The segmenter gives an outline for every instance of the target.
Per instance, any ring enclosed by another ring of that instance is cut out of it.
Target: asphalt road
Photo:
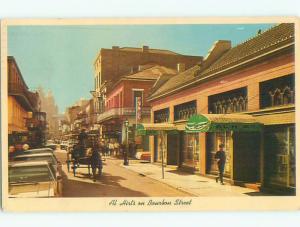
[[[75,178],[72,172],[68,173],[66,164],[63,164],[63,197],[156,197],[177,197],[192,196],[189,194],[178,190],[172,187],[129,170],[122,167],[122,160],[107,159],[104,163],[102,176],[99,177],[96,182],[93,182],[92,178],[88,176],[88,169],[78,169]],[[63,152],[55,152],[58,159],[64,163],[64,158],[65,156]]]

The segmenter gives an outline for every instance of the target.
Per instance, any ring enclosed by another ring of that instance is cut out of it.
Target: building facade
[[[291,192],[295,193],[295,82],[294,35],[294,24],[280,24],[232,48],[229,41],[217,41],[204,60],[202,65],[198,65],[170,79],[162,86],[151,94],[148,100],[151,104],[151,121],[154,125],[158,123],[166,123],[176,127],[178,133],[168,134],[165,138],[155,135],[150,137],[151,156],[152,162],[161,162],[162,147],[161,145],[163,138],[166,145],[164,160],[167,164],[176,165],[181,168],[191,170],[201,175],[212,176],[217,174],[217,166],[214,155],[221,143],[225,145],[226,157],[225,175],[231,183],[243,185],[250,185],[257,188]],[[186,129],[193,116],[198,116],[208,118],[209,122],[220,127],[217,129],[191,133]],[[251,132],[237,131],[242,123],[248,123],[252,121],[264,125],[259,132]]]
[[[8,129],[9,145],[14,145],[28,143],[32,147],[36,147],[40,146],[44,143],[45,139],[46,123],[46,113],[41,112],[40,101],[39,96],[37,92],[31,92],[27,86],[22,75],[20,70],[14,57],[10,56],[8,58]]]
[[[106,99],[106,95],[112,85],[119,80],[121,76],[140,71],[149,65],[161,65],[173,69],[177,69],[179,62],[186,68],[189,68],[202,61],[202,56],[191,56],[183,55],[167,50],[152,49],[147,46],[143,46],[142,48],[137,48],[127,47],[121,48],[117,46],[113,46],[112,49],[108,49],[102,48],[94,61],[94,91],[92,92],[94,100],[94,109],[96,113],[102,113],[105,111]]]
[[[141,71],[127,75],[122,76],[111,88],[110,93],[108,91],[105,106],[105,111],[101,114],[99,114],[97,120],[101,127],[101,131],[100,136],[108,141],[117,141],[120,143],[126,143],[128,138],[129,143],[134,143],[137,148],[137,151],[149,151],[149,137],[137,136],[135,132],[137,124],[150,122],[150,105],[146,99],[156,83],[160,78],[171,77],[177,74],[177,71],[166,67],[155,65],[148,66]],[[125,124],[127,122],[127,127]]]

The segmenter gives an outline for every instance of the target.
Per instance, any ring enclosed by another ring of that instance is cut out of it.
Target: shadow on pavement
[[[147,196],[147,195],[138,191],[133,190],[126,188],[119,184],[120,181],[125,180],[123,177],[117,176],[113,176],[104,172],[102,176],[98,177],[97,181],[93,182],[89,175],[80,173],[81,174],[70,180],[67,175],[63,171],[63,197],[143,197]],[[86,181],[82,181],[81,179],[86,179]],[[78,180],[75,179],[78,178]]]
[[[275,195],[267,194],[266,194],[262,192],[250,192],[246,193],[243,193],[250,196],[273,196]]]
[[[179,175],[195,175],[195,174],[187,172],[186,172],[179,170],[168,170],[165,172],[173,173]]]

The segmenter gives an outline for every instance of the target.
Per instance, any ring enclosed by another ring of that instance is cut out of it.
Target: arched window
[[[217,101],[216,106],[217,104],[217,114],[221,114],[222,112],[222,106],[220,101]]]
[[[226,113],[227,109],[226,101],[223,99],[221,102],[221,112],[222,114]]]
[[[275,106],[282,105],[283,101],[282,98],[282,94],[280,89],[276,88],[274,92],[272,93],[273,99],[273,105]]]
[[[246,110],[245,107],[245,98],[241,96],[240,95],[238,102],[238,111],[245,111]]]
[[[218,108],[217,103],[213,103],[213,112],[216,113],[218,112],[217,108],[217,106]]]
[[[232,107],[233,112],[238,112],[238,101],[236,97],[234,97],[232,101],[232,103],[233,109]]]
[[[288,104],[293,103],[293,92],[290,87],[286,86],[283,91],[282,93],[283,99],[283,103],[284,105]]]
[[[227,113],[232,113],[233,111],[233,107],[232,100],[229,98],[227,101]]]

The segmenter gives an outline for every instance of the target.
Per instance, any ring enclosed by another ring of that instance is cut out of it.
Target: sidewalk
[[[169,167],[165,167],[164,178],[162,180],[162,171],[161,166],[156,165],[148,163],[129,162],[129,166],[122,166],[127,169],[138,173],[141,175],[148,177],[166,184],[175,188],[191,194],[195,196],[258,196],[265,195],[252,189],[227,184],[223,185],[216,183],[214,179],[212,179],[205,177],[176,170]]]

